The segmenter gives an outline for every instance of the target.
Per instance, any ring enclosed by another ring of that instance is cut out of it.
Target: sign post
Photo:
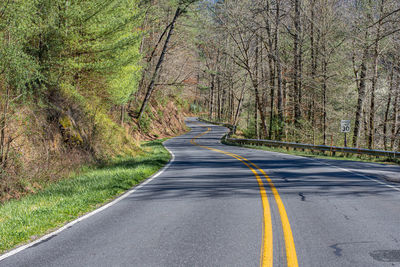
[[[347,147],[347,133],[350,132],[351,127],[351,123],[350,120],[341,120],[341,129],[340,129],[343,134],[344,132],[344,147]]]

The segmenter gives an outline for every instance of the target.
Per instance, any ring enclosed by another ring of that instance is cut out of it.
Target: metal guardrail
[[[271,140],[255,139],[243,139],[229,138],[229,137],[225,139],[227,142],[241,144],[264,146],[270,146],[291,148],[315,151],[328,151],[334,153],[338,152],[343,153],[356,154],[360,154],[378,156],[382,156],[394,158],[400,158],[400,152],[389,151],[379,150],[373,150],[357,148],[342,147],[332,146],[319,145],[305,144],[289,142],[275,141]]]
[[[343,147],[332,146],[320,145],[304,144],[300,143],[288,142],[270,140],[260,139],[239,139],[230,137],[235,126],[228,124],[223,123],[208,121],[201,118],[201,121],[213,124],[224,126],[232,130],[231,132],[225,136],[224,135],[224,140],[229,143],[244,145],[266,146],[281,147],[298,149],[316,151],[326,151],[334,153],[339,152],[341,153],[358,154],[387,157],[394,158],[400,158],[400,152],[379,150],[372,150],[359,148]]]

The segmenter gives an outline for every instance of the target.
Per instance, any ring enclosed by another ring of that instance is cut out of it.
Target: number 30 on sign
[[[342,133],[346,133],[350,132],[350,120],[341,120],[341,131]]]

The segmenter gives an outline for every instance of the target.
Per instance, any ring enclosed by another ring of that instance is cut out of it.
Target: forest
[[[377,1],[313,0],[278,0],[274,1],[218,1],[214,4],[207,3],[198,19],[204,30],[198,47],[204,70],[200,77],[205,80],[200,92],[208,108],[208,118],[229,122],[239,126],[246,137],[343,146],[344,136],[340,131],[340,120],[351,120],[351,132],[347,137],[349,146],[373,149],[398,150],[400,129],[399,125],[400,59],[400,5],[399,1],[381,0]]]
[[[0,7],[0,201],[16,197],[64,176],[78,166],[92,162],[101,162],[122,155],[139,155],[142,151],[140,141],[179,135],[187,130],[184,125],[184,116],[197,116],[237,125],[239,135],[246,137],[341,146],[345,137],[340,131],[340,120],[351,120],[351,132],[347,135],[348,146],[400,151],[400,2],[396,0],[231,0],[227,1],[165,0],[91,0],[85,1],[63,0],[2,0]]]

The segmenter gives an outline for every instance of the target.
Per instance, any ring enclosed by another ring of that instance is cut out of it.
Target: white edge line
[[[318,159],[308,158],[314,160],[329,166],[334,167],[340,170],[354,174],[367,179],[375,182],[386,186],[398,191],[400,191],[400,188],[396,186],[389,184],[388,183],[378,179],[370,177],[364,174],[354,171],[337,166],[334,165],[320,160]]]
[[[304,158],[312,161],[316,161],[325,165],[336,168],[343,171],[362,177],[375,182],[386,186],[400,192],[400,188],[397,186],[392,185],[385,181],[375,178],[373,178],[362,173],[344,168],[325,162],[324,159],[308,157],[299,156],[295,155],[280,153],[279,152],[267,151],[264,150],[264,152],[268,152],[277,153],[285,155],[291,155],[289,156]]]
[[[0,256],[0,261],[5,259],[37,244],[51,237],[55,236],[64,230],[69,228],[74,225],[102,211],[114,205],[127,197],[156,178],[169,168],[175,159],[175,155],[173,154],[171,150],[164,146],[171,155],[172,156],[169,162],[163,168],[146,180],[125,193],[115,199],[107,204],[74,220],[68,223],[55,231],[43,236],[40,238],[25,245],[21,246],[6,253]]]
[[[361,173],[347,169],[328,163],[323,160],[325,159],[314,158],[310,157],[306,157],[289,154],[281,153],[282,152],[268,151],[259,149],[259,151],[263,151],[265,153],[274,153],[286,156],[295,157],[306,159],[313,161],[316,161],[325,165],[336,168],[343,171],[362,177],[380,184],[384,185],[393,189],[400,192],[400,188],[397,186],[392,185],[387,182],[383,181],[379,179],[373,178]],[[243,147],[242,148],[247,149],[251,149],[253,148],[249,148]]]

